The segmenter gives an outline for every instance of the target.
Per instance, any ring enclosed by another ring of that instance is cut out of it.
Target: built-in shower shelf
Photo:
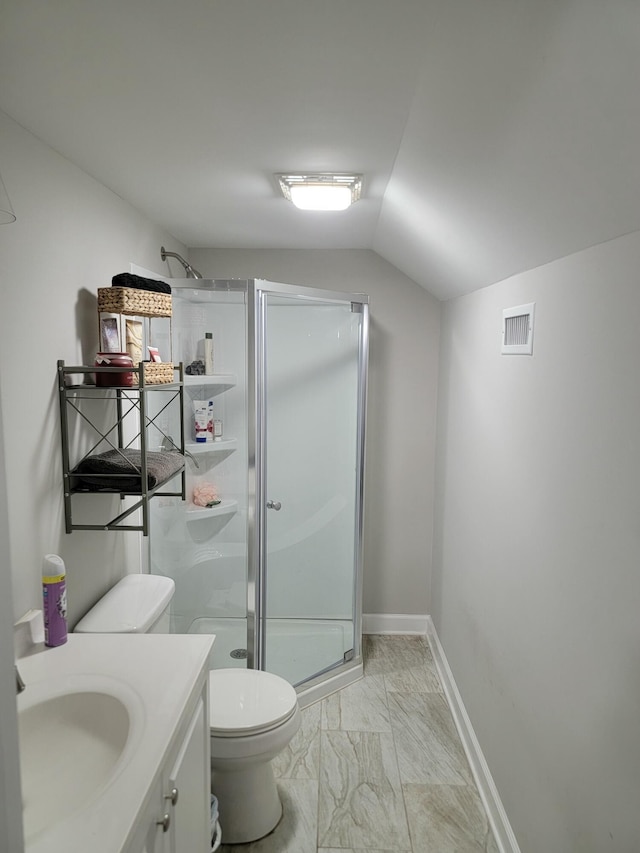
[[[230,439],[223,439],[219,441],[205,442],[185,442],[185,448],[190,454],[195,455],[234,450],[237,445],[237,439],[232,438]]]
[[[208,375],[184,375],[184,387],[191,388],[198,387],[214,389],[213,394],[221,393],[237,384],[237,375],[233,374],[212,374]]]
[[[233,514],[237,511],[238,505],[238,501],[229,499],[223,501],[217,506],[206,508],[197,508],[186,510],[186,518],[188,522],[201,520],[218,516]]]

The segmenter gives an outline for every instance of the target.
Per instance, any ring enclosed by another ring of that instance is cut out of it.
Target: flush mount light
[[[277,179],[284,197],[289,200],[297,207],[304,210],[313,210],[336,211],[344,210],[360,198],[362,185],[362,174],[314,173],[310,174],[276,174]]]

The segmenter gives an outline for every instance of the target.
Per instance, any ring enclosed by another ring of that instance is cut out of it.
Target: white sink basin
[[[26,853],[140,853],[156,820],[163,817],[163,803],[155,800],[171,742],[186,712],[204,686],[205,665],[211,649],[211,638],[175,635],[113,634],[70,634],[67,643],[53,649],[37,643],[18,656],[17,667],[27,688],[17,696]],[[159,830],[158,842],[169,839]],[[166,673],[172,674],[168,686]]]
[[[84,678],[73,678],[64,684],[65,691],[52,683],[42,682],[27,688],[19,697],[18,707],[24,830],[27,843],[75,813],[83,809],[112,783],[124,765],[132,747],[135,713],[135,697],[129,697],[124,686],[110,680],[88,676]]]

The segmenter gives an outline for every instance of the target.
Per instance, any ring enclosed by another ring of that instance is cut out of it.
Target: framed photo
[[[116,316],[109,316],[100,318],[100,352],[122,352],[120,337],[119,318]]]

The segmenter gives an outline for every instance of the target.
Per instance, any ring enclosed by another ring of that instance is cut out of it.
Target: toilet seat
[[[210,717],[211,736],[234,738],[245,737],[267,732],[282,725],[294,715],[297,709],[297,696],[293,687],[280,677],[262,670],[234,669],[212,670],[209,675]]]

